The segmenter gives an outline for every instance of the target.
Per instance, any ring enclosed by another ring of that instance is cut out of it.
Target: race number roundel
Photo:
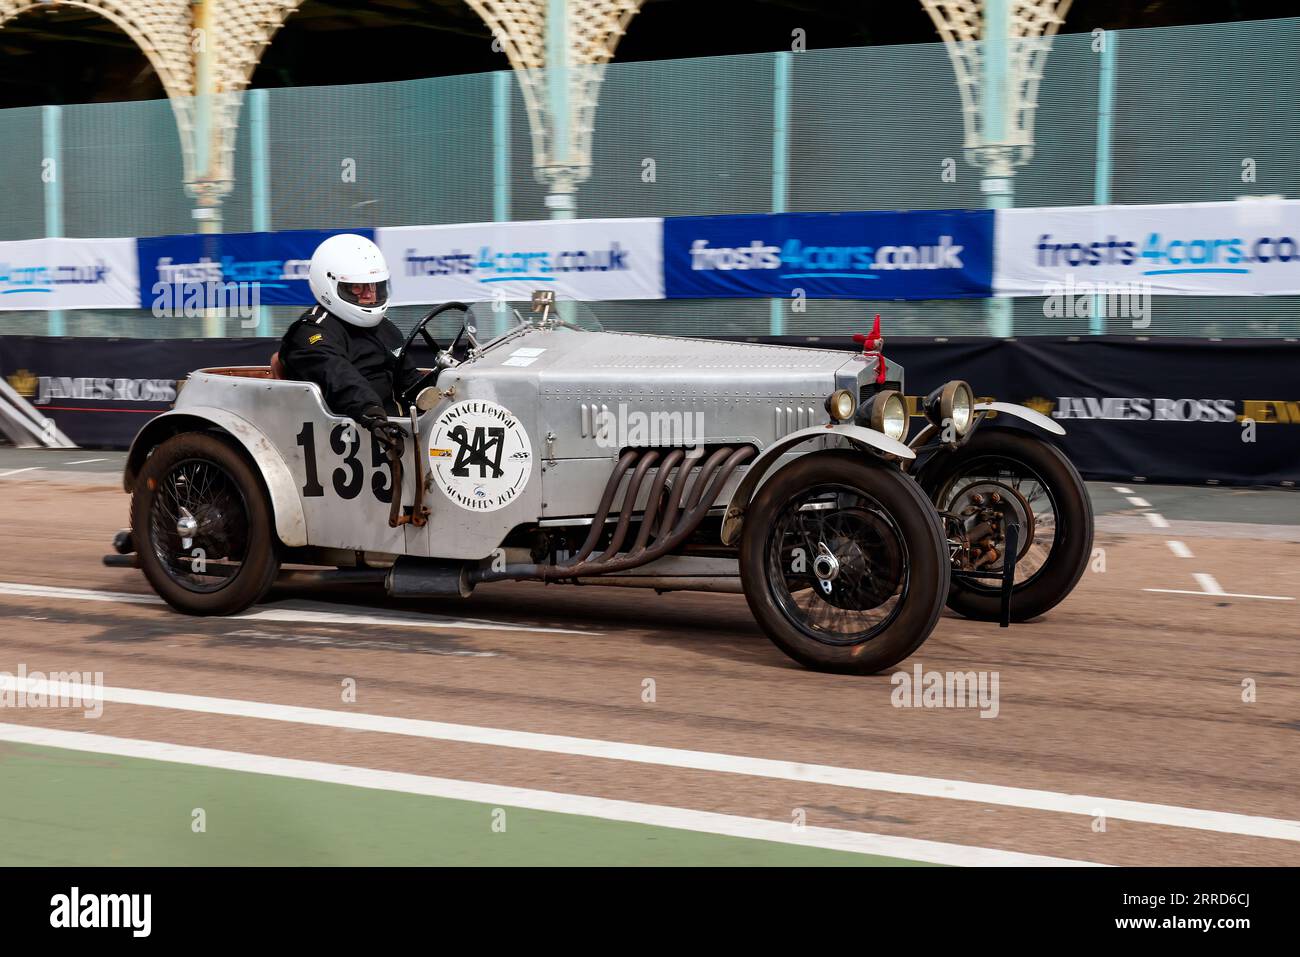
[[[518,497],[527,484],[532,468],[532,451],[527,433],[515,415],[501,405],[489,401],[469,400],[456,403],[440,414],[432,429],[428,454],[431,471],[437,486],[456,504],[468,510],[486,512],[505,507]]]

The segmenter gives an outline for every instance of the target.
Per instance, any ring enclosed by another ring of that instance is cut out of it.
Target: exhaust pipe
[[[460,562],[401,556],[396,560],[385,578],[385,588],[388,595],[395,598],[469,598],[473,588],[468,564]]]

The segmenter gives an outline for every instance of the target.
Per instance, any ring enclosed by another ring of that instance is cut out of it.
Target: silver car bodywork
[[[484,345],[471,312],[451,348],[438,349],[426,326],[461,303],[439,305],[410,334],[406,348],[423,332],[437,364],[399,398],[411,408],[368,431],[326,407],[316,384],[280,378],[277,365],[201,370],[190,376],[172,411],[146,424],[130,451],[123,483],[132,494],[132,528],[119,533],[106,563],[137,565],[169,605],[188,614],[236,614],[268,595],[284,564],[316,566],[284,577],[304,584],[382,583],[390,598],[467,599],[477,585],[508,581],[555,582],[743,593],[756,622],[783,652],[806,667],[845,674],[876,674],[915,652],[935,627],[946,604],[975,620],[1027,620],[1056,605],[1077,584],[1091,549],[1093,522],[1082,480],[1058,448],[1014,428],[976,432],[981,420],[1001,414],[1058,434],[1060,426],[1030,410],[999,402],[977,403],[968,383],[950,380],[919,402],[927,422],[909,442],[901,369],[882,357],[878,326],[861,338],[863,353],[598,331],[576,326],[577,310],[539,293],[533,315]]]
[[[367,433],[326,408],[316,384],[275,379],[260,367],[200,370],[190,375],[172,411],[148,423],[131,449],[125,481],[129,491],[148,451],[169,434],[216,425],[237,440],[256,464],[266,485],[278,537],[286,545],[469,561],[489,560],[513,529],[526,525],[555,526],[588,524],[622,450],[630,446],[753,446],[759,454],[729,478],[713,504],[728,511],[725,539],[734,543],[746,503],[765,475],[794,457],[831,446],[852,446],[887,457],[912,458],[910,449],[880,432],[860,426],[830,423],[824,401],[837,388],[858,394],[876,381],[876,359],[861,354],[784,346],[593,331],[553,324],[520,326],[473,352],[468,360],[442,371],[415,424],[416,442],[407,444],[406,461],[420,465],[403,469],[402,503],[411,505],[421,476],[430,513],[426,524],[389,525],[388,468]],[[474,467],[452,488],[434,472],[464,450],[433,445],[433,435],[454,409],[502,407],[517,419],[512,457],[519,491],[500,507],[477,508]],[[901,383],[902,369],[890,362],[887,379]],[[393,417],[410,433],[412,420]]]

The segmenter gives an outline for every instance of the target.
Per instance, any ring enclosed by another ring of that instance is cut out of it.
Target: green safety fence
[[[591,175],[577,190],[577,215],[585,218],[796,211],[981,207],[980,172],[964,160],[962,106],[946,49],[934,43],[612,64],[606,68],[593,130]],[[1033,157],[1015,172],[1016,206],[1210,201],[1262,195],[1300,196],[1300,19],[1111,32],[1107,58],[1089,33],[1055,37],[1039,90]],[[477,74],[392,83],[253,91],[240,104],[232,187],[221,208],[225,231],[546,219],[545,187],[534,177],[530,134],[522,96],[511,74]],[[0,178],[7,185],[0,240],[46,236],[51,216],[42,162],[55,149],[62,199],[60,230],[70,236],[141,236],[194,231],[173,104],[152,101],[0,110]],[[987,331],[984,301],[848,302],[778,303],[787,335],[836,334],[860,329],[865,317],[881,312],[897,334],[947,336]],[[1144,335],[1300,336],[1300,297],[1159,297]],[[767,300],[605,302],[595,308],[608,327],[682,334],[764,334],[770,329],[773,305]],[[60,317],[67,335],[184,336],[202,334],[201,320],[158,319],[144,311],[76,311]],[[1088,334],[1088,320],[1047,318],[1040,298],[1012,302],[1015,334]],[[52,328],[47,313],[6,312],[0,318],[6,334],[44,334]],[[283,328],[299,310],[276,307],[272,327]],[[268,170],[265,192],[254,189],[255,158]],[[394,309],[398,324],[407,325],[420,309]],[[1126,320],[1100,331],[1127,333]]]

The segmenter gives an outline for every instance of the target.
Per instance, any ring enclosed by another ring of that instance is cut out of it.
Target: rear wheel
[[[765,482],[745,516],[740,553],[741,578],[751,610],[772,641],[793,659],[815,670],[854,674],[877,673],[908,657],[925,641],[938,620],[948,589],[949,566],[943,537],[932,507],[912,481],[893,468],[875,465],[851,453],[830,452],[805,455]]]
[[[179,612],[200,615],[227,615],[242,611],[266,595],[279,569],[271,511],[260,480],[244,456],[220,437],[202,433],[186,433],[166,440],[148,458],[138,478],[132,500],[132,533],[142,570],[158,594]]]
[[[1042,615],[1063,600],[1077,584],[1091,555],[1094,528],[1091,504],[1081,477],[1066,457],[1052,444],[1027,433],[1005,429],[987,429],[977,432],[965,445],[927,464],[918,479],[938,510],[974,523],[977,511],[995,508],[1003,514],[992,522],[979,521],[980,534],[992,530],[982,543],[985,556],[989,547],[997,557],[981,566],[980,571],[995,572],[1003,569],[1005,524],[1014,519],[1022,528],[1011,601],[1011,619],[1020,622]],[[969,618],[988,622],[1000,619],[1000,589],[997,582],[982,583],[954,578],[948,603],[953,610]]]

